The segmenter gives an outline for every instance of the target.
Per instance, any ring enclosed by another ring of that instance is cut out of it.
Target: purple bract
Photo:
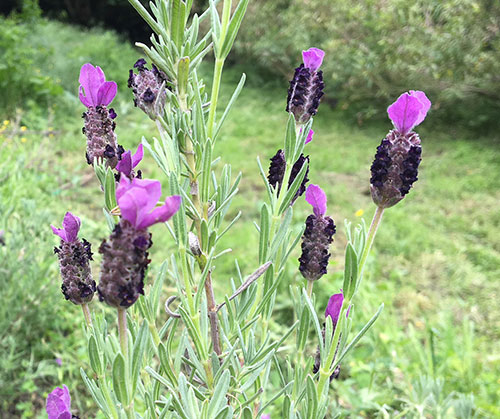
[[[306,201],[313,207],[314,214],[317,216],[322,216],[326,213],[327,207],[327,199],[326,195],[322,189],[317,185],[312,184],[307,187],[305,197]]]
[[[305,141],[305,144],[307,144],[311,142],[313,138],[314,134],[314,131],[311,129],[309,132]]]
[[[166,198],[165,204],[157,208],[154,208],[161,196],[161,185],[159,181],[146,179],[142,179],[134,178],[131,182],[127,177],[122,177],[116,192],[117,203],[121,211],[122,218],[130,222],[135,229],[139,230],[144,229],[158,222],[165,222],[173,216],[179,208],[181,203],[181,196],[171,196]]]
[[[71,400],[70,396],[69,391],[66,385],[63,385],[63,388],[57,387],[47,396],[46,407],[46,411],[48,415],[48,419],[71,419],[72,415],[70,410],[71,408]]]
[[[302,52],[303,58],[304,66],[314,72],[318,70],[322,63],[325,53],[323,50],[313,47],[312,47],[307,50]]]
[[[116,95],[117,89],[117,84],[113,81],[106,81],[104,73],[99,66],[94,67],[91,63],[87,63],[82,66],[80,73],[79,80],[80,85],[79,90],[79,97],[82,103],[87,107],[106,106],[110,104]]]
[[[132,157],[130,149],[121,155],[121,160],[117,163],[116,169],[127,176],[130,176],[132,169],[136,167],[140,162],[143,158],[144,153],[142,144],[140,144],[137,149],[136,153]]]
[[[342,291],[341,293],[332,295],[329,300],[325,312],[325,318],[330,316],[334,325],[338,322],[344,299]]]
[[[76,240],[81,224],[80,217],[74,216],[71,212],[67,212],[63,220],[61,230],[51,225],[54,234],[60,237],[63,241],[68,242],[72,242]]]
[[[427,113],[431,106],[431,102],[422,91],[413,91],[402,94],[393,104],[388,107],[387,112],[395,127],[400,134],[404,135],[411,131],[416,126],[420,124],[425,118]]]

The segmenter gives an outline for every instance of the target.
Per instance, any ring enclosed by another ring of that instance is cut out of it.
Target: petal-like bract
[[[303,58],[304,66],[312,71],[317,71],[322,64],[325,53],[323,50],[313,47],[307,50],[302,52]]]
[[[66,385],[63,385],[63,388],[57,387],[47,396],[46,407],[46,412],[48,415],[48,419],[71,419],[71,400],[70,396],[69,391]]]
[[[398,132],[404,135],[411,131],[416,126],[420,124],[424,120],[429,109],[430,109],[431,103],[423,91],[411,91],[408,93],[404,93],[391,105],[387,109],[388,114]]]
[[[314,214],[317,216],[322,216],[326,213],[327,207],[327,199],[326,195],[322,189],[317,185],[312,184],[307,187],[305,197],[306,201],[313,207]]]
[[[54,234],[58,236],[66,242],[72,242],[76,240],[81,224],[80,217],[74,216],[71,212],[67,212],[64,217],[61,230],[51,225]]]

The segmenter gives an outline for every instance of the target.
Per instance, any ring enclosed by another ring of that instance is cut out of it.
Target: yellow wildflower
[[[20,128],[21,132],[25,132],[27,129],[27,127],[25,126],[21,126]]]
[[[9,125],[10,121],[8,120],[4,120],[3,123],[4,127],[5,126]]]
[[[26,143],[27,142],[27,138],[26,137],[22,137],[21,140],[22,143]]]
[[[362,209],[360,209],[356,211],[355,214],[356,217],[360,217],[363,216],[364,212],[364,210]]]

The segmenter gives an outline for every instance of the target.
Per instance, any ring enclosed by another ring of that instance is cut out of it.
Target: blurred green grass
[[[429,386],[420,385],[422,380],[443,380],[442,396],[454,392],[473,395],[481,417],[500,416],[500,345],[500,318],[498,280],[500,269],[499,201],[500,193],[498,138],[478,138],[453,130],[436,132],[425,123],[418,129],[423,143],[423,158],[418,181],[405,200],[386,212],[369,263],[362,294],[356,306],[355,329],[368,319],[382,301],[386,304],[382,316],[342,368],[342,379],[334,384],[340,404],[357,416],[373,417],[384,412],[423,405],[426,413],[434,417]],[[0,217],[8,245],[0,248],[7,289],[36,278],[54,302],[46,310],[47,320],[35,324],[42,338],[33,357],[35,366],[61,355],[64,359],[64,369],[30,379],[32,383],[2,396],[10,411],[28,418],[35,414],[29,403],[40,409],[47,392],[63,382],[81,390],[76,402],[80,412],[94,412],[76,371],[85,360],[79,327],[79,309],[66,302],[60,293],[56,258],[49,254],[56,241],[48,224],[59,224],[67,209],[82,217],[82,235],[93,243],[95,252],[107,232],[101,208],[103,199],[91,168],[85,163],[85,139],[81,132],[83,107],[76,97],[79,66],[88,61],[101,66],[109,78],[119,81],[119,94],[113,105],[118,113],[117,132],[120,144],[135,149],[143,134],[149,141],[156,134],[152,122],[134,106],[125,81],[138,53],[109,31],[85,31],[58,23],[46,22],[33,28],[33,40],[51,49],[50,57],[35,63],[34,68],[57,80],[66,92],[48,109],[20,109],[18,121],[12,118],[0,136]],[[235,274],[234,257],[244,273],[250,273],[257,263],[258,236],[251,222],[256,221],[265,192],[257,167],[257,155],[266,168],[270,157],[283,145],[285,121],[286,84],[266,84],[250,69],[229,68],[223,77],[222,106],[226,103],[243,70],[248,71],[248,81],[223,130],[216,152],[243,176],[238,197],[234,199],[227,220],[242,210],[242,217],[220,244],[234,250],[218,260],[214,276],[217,297],[228,291],[231,276]],[[322,311],[329,296],[340,289],[345,239],[344,218],[357,224],[363,217],[368,224],[374,208],[369,195],[369,169],[376,147],[389,129],[390,123],[360,128],[343,122],[341,114],[323,104],[314,123],[315,138],[306,148],[311,160],[310,181],[324,187],[329,201],[329,212],[338,226],[329,273],[316,284],[318,311]],[[290,282],[280,287],[273,330],[279,334],[279,322],[289,323],[293,314],[287,287],[302,281],[297,269],[297,253],[288,269]],[[169,253],[170,236],[164,226],[153,226],[154,243],[150,276]],[[34,271],[15,279],[14,263],[4,262],[16,260],[33,236],[38,240],[22,261]],[[162,179],[162,173],[149,155],[140,165],[145,177]],[[295,205],[294,223],[298,228],[310,211],[302,198]],[[27,324],[17,329],[13,339],[20,342],[28,333],[37,333]],[[23,229],[22,217],[38,217],[29,229]],[[210,65],[201,68],[209,84]],[[20,353],[27,358],[33,350],[25,346]],[[99,256],[95,256],[94,271],[98,272]],[[17,365],[18,371],[26,371],[28,367]]]

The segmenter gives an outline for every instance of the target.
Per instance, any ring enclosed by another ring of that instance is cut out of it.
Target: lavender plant
[[[143,57],[136,62],[128,80],[137,106],[157,124],[158,136],[151,142],[143,138],[134,155],[118,145],[114,131],[114,111],[107,108],[116,93],[116,84],[106,81],[102,69],[85,63],[80,74],[80,99],[87,108],[84,133],[87,137],[87,159],[93,165],[104,199],[104,212],[110,235],[100,244],[101,264],[97,288],[89,272],[90,244],[77,238],[80,218],[67,213],[61,230],[53,228],[62,241],[58,253],[65,297],[84,308],[90,369],[80,373],[99,410],[109,418],[258,418],[280,413],[285,418],[314,418],[335,417],[340,411],[329,391],[329,382],[338,377],[341,363],[382,312],[383,304],[365,326],[355,333],[351,330],[356,298],[366,261],[384,210],[405,197],[416,178],[421,142],[412,129],[423,120],[431,104],[422,92],[404,93],[388,110],[395,127],[379,147],[372,168],[372,196],[378,208],[368,233],[363,224],[353,228],[346,223],[347,244],[342,292],[331,296],[323,316],[315,301],[314,283],[326,274],[336,225],[327,214],[327,196],[317,184],[306,187],[311,159],[303,154],[305,145],[313,139],[313,117],[317,113],[324,85],[320,68],[325,54],[317,48],[307,49],[290,85],[286,109],[289,115],[284,131],[284,144],[271,160],[268,175],[257,158],[257,164],[267,193],[256,228],[260,240],[254,271],[243,273],[235,260],[237,276],[227,294],[215,295],[213,283],[228,281],[217,274],[217,260],[230,250],[220,248],[220,240],[237,222],[241,214],[227,220],[228,210],[238,190],[241,174],[234,176],[229,163],[221,166],[213,151],[226,119],[245,83],[244,74],[223,112],[219,114],[219,93],[223,68],[250,0],[240,0],[234,9],[231,0],[223,0],[221,15],[212,0],[204,14],[190,17],[192,0],[154,0],[149,13],[138,0],[129,1],[152,29],[151,45],[137,44],[152,64],[149,70]],[[286,265],[302,237],[300,271],[306,280],[301,286],[289,286],[296,318],[277,337],[270,329],[278,286],[289,282]],[[155,279],[148,278],[149,250],[153,242],[148,226],[163,222],[170,236],[174,250],[166,256]],[[147,166],[136,172],[146,148],[163,172],[170,196],[159,204],[162,194],[160,181],[147,179]],[[48,418],[70,417],[69,393],[58,388],[47,399]],[[198,65],[211,50],[216,58],[210,93],[198,75]],[[301,228],[293,228],[293,207],[303,194],[313,210]],[[107,323],[99,305],[87,306],[96,290],[101,301],[116,309],[118,329]],[[164,283],[175,284],[176,293],[165,296]],[[200,36],[200,23],[210,21],[208,32]]]

